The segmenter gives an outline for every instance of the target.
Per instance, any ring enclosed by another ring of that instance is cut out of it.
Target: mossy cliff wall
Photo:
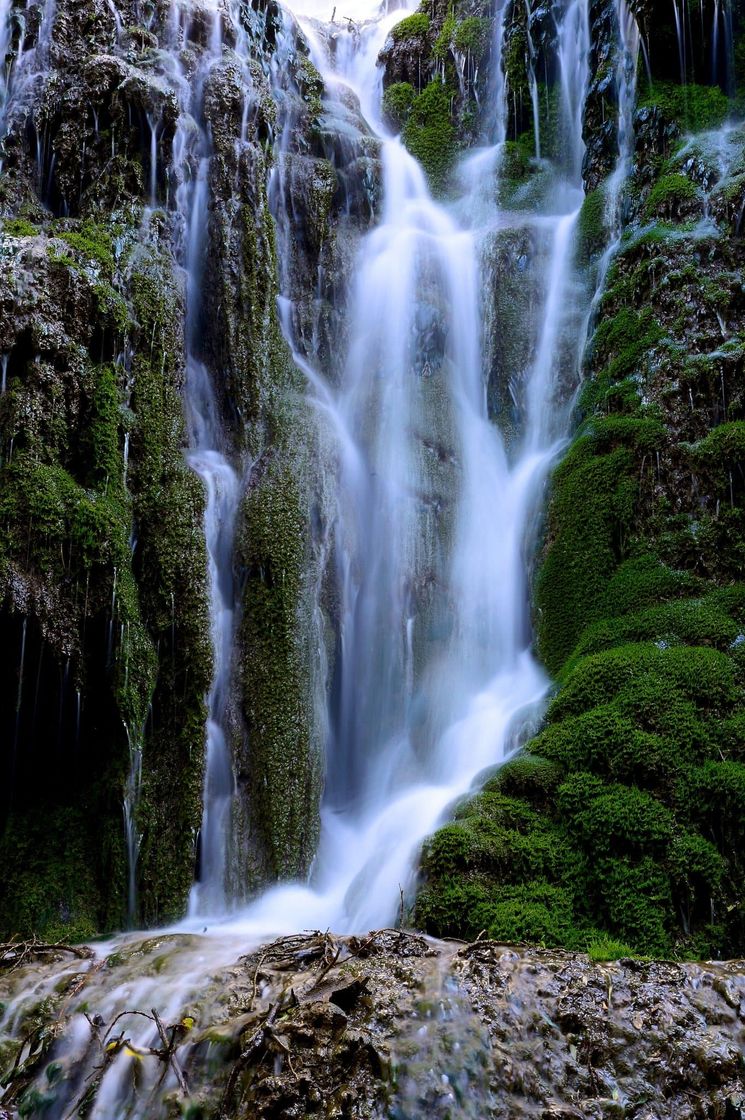
[[[534,594],[538,652],[557,683],[543,729],[520,757],[502,769],[424,848],[424,879],[414,914],[431,932],[531,940],[612,954],[626,946],[647,954],[738,955],[745,949],[742,854],[745,843],[745,586],[742,582],[745,541],[745,448],[743,244],[741,222],[745,192],[745,128],[719,129],[738,104],[720,86],[679,86],[670,73],[650,86],[640,73],[633,170],[625,200],[625,230],[608,272],[586,355],[575,438],[554,474]],[[587,147],[588,194],[578,226],[577,257],[591,276],[606,242],[606,144]],[[653,48],[658,17],[656,7],[643,15]],[[599,84],[595,72],[588,114],[595,114]]]
[[[24,48],[24,68],[7,105],[0,191],[0,352],[4,379],[0,404],[0,635],[10,668],[0,687],[3,780],[0,921],[3,931],[83,938],[133,922],[160,923],[182,914],[196,863],[204,757],[205,697],[212,674],[202,487],[184,462],[185,284],[173,141],[185,108],[183,86],[167,59],[175,57],[190,75],[206,47],[207,16],[196,3],[175,28],[170,6],[119,5],[120,21],[105,3],[71,4],[61,1],[46,24],[42,5],[14,22],[11,64]],[[240,29],[224,14],[222,54],[203,89],[203,114],[210,138],[208,231],[199,354],[214,376],[232,458],[245,483],[234,568],[242,599],[229,723],[239,786],[235,826],[248,857],[231,872],[242,889],[307,870],[317,834],[322,729],[316,719],[321,615],[314,607],[325,552],[321,449],[302,380],[280,335],[277,317],[277,261],[267,193],[277,115],[269,80],[283,22],[276,6],[235,9],[251,56],[247,71],[232,52]],[[307,129],[320,111],[320,98],[307,109],[301,76],[295,84]],[[128,913],[130,860],[136,849],[136,909]],[[127,793],[134,822],[127,851],[123,806]],[[306,59],[291,47],[300,73]]]

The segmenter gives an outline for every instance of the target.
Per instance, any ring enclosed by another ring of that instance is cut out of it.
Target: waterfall
[[[12,9],[11,0],[0,0],[0,137],[4,131],[3,124],[4,112],[9,90],[10,74],[10,63],[8,57],[10,53],[12,24],[11,23]]]
[[[381,142],[384,205],[380,221],[361,242],[349,311],[349,347],[339,386],[333,385],[294,336],[291,292],[281,293],[282,324],[318,406],[333,422],[339,445],[336,550],[340,611],[336,682],[330,702],[326,789],[322,811],[322,835],[311,884],[286,884],[270,889],[226,926],[256,935],[313,925],[355,932],[391,921],[411,883],[419,846],[482,773],[506,759],[541,709],[548,682],[531,653],[525,552],[539,492],[564,436],[567,408],[558,402],[560,375],[576,376],[584,322],[572,262],[573,233],[581,202],[582,116],[588,73],[589,30],[586,0],[570,0],[558,18],[558,62],[561,86],[560,119],[564,155],[546,208],[536,215],[491,213],[482,229],[472,202],[488,188],[503,142],[507,109],[503,82],[497,81],[494,129],[499,142],[466,166],[462,198],[443,204],[431,198],[422,170],[397,138],[387,135],[371,99],[379,83],[374,64],[387,29],[407,12],[399,11],[360,32],[335,30],[333,59],[315,25],[299,14],[328,92],[342,84],[356,91]],[[480,339],[480,272],[484,237],[497,221],[530,228],[545,261],[532,361],[522,389],[522,440],[511,452],[488,414],[484,359]],[[283,181],[285,130],[272,189],[280,246],[288,244],[287,187]],[[496,20],[496,58],[500,58],[504,19]]]
[[[230,811],[235,789],[232,759],[225,724],[231,677],[235,619],[235,595],[232,570],[234,531],[240,495],[239,478],[228,457],[213,376],[199,357],[202,287],[208,223],[208,186],[210,143],[201,115],[204,84],[211,67],[221,56],[221,15],[216,5],[209,10],[211,21],[208,47],[190,81],[179,73],[182,96],[181,112],[174,138],[172,172],[177,183],[176,204],[183,228],[183,259],[187,283],[186,318],[186,398],[189,444],[188,463],[204,484],[206,499],[204,521],[208,557],[210,628],[213,657],[213,677],[207,700],[206,740],[202,823],[200,828],[198,876],[191,893],[189,911],[191,915],[220,912],[227,906],[226,880],[231,848]],[[177,44],[182,32],[182,11],[177,4],[173,13],[174,33]],[[151,191],[155,191],[156,175],[151,167]]]
[[[679,9],[677,0],[672,0],[676,32],[681,79],[681,84],[684,88],[687,83],[687,60],[686,37],[686,28],[685,17],[686,13],[685,0],[681,0],[681,7]]]
[[[263,937],[310,928],[361,933],[394,920],[414,881],[419,848],[457,802],[520,747],[543,712],[549,682],[531,649],[528,564],[546,477],[564,443],[589,315],[589,294],[574,269],[574,234],[582,200],[582,117],[588,82],[588,1],[568,0],[556,9],[559,159],[534,161],[539,191],[521,206],[497,205],[509,113],[502,63],[509,5],[498,5],[494,34],[490,145],[462,160],[454,199],[433,199],[421,167],[378,118],[381,80],[376,59],[390,29],[407,11],[378,14],[361,1],[356,25],[324,31],[308,12],[297,14],[325,84],[326,107],[358,98],[382,163],[382,208],[360,241],[346,310],[348,345],[334,377],[297,329],[289,265],[293,231],[290,147],[292,115],[280,116],[269,196],[278,231],[281,324],[313,403],[336,441],[334,548],[337,614],[335,679],[327,707],[328,741],[321,839],[310,882],[276,885],[243,910],[232,909],[227,885],[232,857],[232,812],[235,790],[228,716],[235,638],[234,534],[242,481],[220,417],[219,370],[209,369],[201,338],[212,147],[202,113],[205,80],[223,53],[220,13],[212,7],[209,42],[193,69],[182,69],[179,55],[186,12],[174,7],[171,48],[162,61],[180,104],[166,191],[186,280],[186,402],[189,464],[204,484],[213,675],[207,701],[206,754],[198,872],[183,930],[217,929],[213,938],[157,938],[158,967],[95,974],[95,1011],[109,1021],[134,1009],[156,1007],[164,1024],[184,1024],[192,1000],[198,1005],[206,979]],[[487,305],[499,291],[488,269],[489,256],[514,237],[521,247],[507,259],[531,289],[523,322],[527,359],[509,376],[513,412],[506,417],[490,404],[490,347],[503,345]],[[174,1084],[168,1069],[142,1072],[144,1091],[137,1097],[130,1058],[118,1053],[97,1070],[89,1116],[146,1118],[155,1096]],[[620,105],[618,163],[610,188],[613,232],[619,231],[621,191],[631,158],[638,31],[624,0],[617,0],[621,42],[616,66]],[[126,798],[131,913],[136,912],[137,806],[142,751],[132,738]],[[77,1014],[64,1054],[84,1065],[90,1054],[90,1024]],[[289,15],[273,62],[276,94],[291,80],[282,65],[294,48]],[[148,189],[153,206],[163,188],[156,164],[160,122],[152,117]],[[138,1019],[126,1032],[136,1048],[160,1045],[151,1021]],[[20,1028],[35,990],[2,1010],[4,1029]],[[536,74],[535,137],[539,148]],[[245,141],[247,101],[239,141]]]
[[[0,0],[0,173],[3,167],[2,146],[12,115],[21,115],[30,113],[37,89],[45,80],[55,14],[55,0],[45,0],[35,38],[30,46],[25,46],[28,8],[19,13],[13,6],[12,0]],[[40,181],[43,174],[43,144],[37,136],[37,170]],[[17,45],[13,54],[13,27],[15,19],[20,21],[20,32]]]

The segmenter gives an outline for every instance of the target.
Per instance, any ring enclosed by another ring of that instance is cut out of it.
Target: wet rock
[[[189,1084],[192,1101],[207,1117],[252,1118],[294,1117],[407,1118],[423,1114],[444,1120],[454,1110],[465,1120],[642,1116],[655,1120],[676,1116],[695,1118],[738,1117],[745,1095],[740,1045],[743,1027],[737,1009],[745,996],[745,966],[740,962],[679,965],[629,960],[594,965],[583,955],[482,942],[466,945],[430,941],[399,931],[382,931],[365,938],[339,938],[318,934],[280,939],[219,970],[191,1003],[174,1001],[180,969],[205,950],[194,942],[173,940],[171,963],[159,965],[160,995],[185,1022],[199,1021],[197,1037],[182,1028],[174,1054]],[[77,965],[75,985],[62,1001],[25,997],[14,1013],[46,1030],[47,1044],[11,1077],[3,1102],[21,1100],[23,1085],[31,1091],[44,1066],[61,1059],[66,1077],[53,1083],[58,1108],[78,1092],[88,1063],[99,1062],[100,1040],[70,1061],[65,1040],[75,1021],[76,1002],[85,999],[92,1030],[105,1039],[106,1019],[97,1016],[97,1006],[114,1013],[107,994],[126,978],[145,977],[166,946],[154,941],[128,951],[104,970]],[[162,1071],[158,1055],[132,1042],[144,1055],[138,1061],[140,1087],[121,1081],[120,1106],[147,1092]],[[34,966],[39,993],[56,984],[61,963]],[[30,974],[0,976],[0,994],[13,1002]],[[170,1074],[159,1091],[174,1105],[180,1097]],[[343,1011],[336,1002],[340,992],[364,989]],[[119,1020],[130,1040],[137,1021],[130,1015]],[[121,1064],[136,1060],[121,1053]]]

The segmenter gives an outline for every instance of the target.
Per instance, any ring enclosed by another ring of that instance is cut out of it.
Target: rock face
[[[18,1031],[28,1034],[27,1045],[3,1041],[5,1057],[19,1056],[0,1103],[10,1116],[82,1114],[104,1101],[118,1113],[149,1118],[183,1115],[234,1120],[304,1117],[387,1118],[574,1118],[643,1117],[648,1119],[725,1117],[734,1120],[745,1115],[742,1045],[745,1016],[745,966],[740,962],[682,965],[629,959],[595,964],[582,955],[480,942],[474,944],[438,943],[402,931],[386,930],[355,939],[318,934],[284,938],[222,967],[197,991],[172,999],[173,967],[191,964],[203,952],[198,939],[164,938],[126,945],[96,964],[66,959],[42,965],[28,958],[13,970],[6,949],[0,991]],[[138,989],[148,1001],[145,1018],[131,1013],[141,1008],[110,1004],[108,994],[136,974],[141,980],[157,965],[161,977],[153,992]],[[162,1020],[164,1040],[152,1022],[151,1003]],[[27,987],[32,976],[38,988],[33,997]],[[114,1023],[113,1006],[126,1013]]]
[[[455,808],[454,820],[426,845],[416,921],[433,934],[536,940],[578,949],[610,937],[642,953],[695,955],[740,955],[744,942],[742,901],[745,756],[740,728],[743,715],[743,447],[743,371],[742,216],[745,131],[725,118],[736,107],[719,84],[695,85],[711,73],[711,58],[696,44],[687,59],[689,84],[683,87],[671,61],[659,59],[671,34],[667,16],[654,5],[639,14],[656,81],[650,86],[640,69],[629,182],[618,199],[616,231],[612,227],[614,181],[608,155],[617,149],[617,85],[613,79],[617,18],[611,5],[593,4],[591,10],[593,66],[585,118],[587,196],[577,225],[577,259],[590,283],[602,283],[584,363],[584,383],[576,405],[577,436],[555,472],[536,572],[534,617],[540,655],[558,683],[542,732],[528,743],[526,753],[489,780],[479,796]],[[494,412],[510,411],[503,376],[496,372]],[[515,347],[506,311],[490,301],[503,335]],[[617,236],[610,259],[602,254]]]
[[[2,774],[0,859],[9,870],[0,889],[0,927],[82,937],[132,923],[160,922],[182,914],[198,860],[207,689],[212,675],[201,485],[185,464],[184,393],[187,334],[199,335],[198,354],[215,382],[229,456],[246,485],[236,536],[234,572],[241,596],[227,725],[237,778],[231,889],[237,897],[274,878],[306,874],[315,849],[320,791],[325,648],[330,629],[318,604],[329,550],[324,432],[304,399],[304,381],[281,335],[277,314],[279,286],[297,301],[295,335],[307,354],[342,353],[337,325],[355,240],[371,221],[377,192],[376,149],[355,105],[325,94],[293,22],[272,4],[228,8],[219,16],[220,46],[212,58],[214,13],[199,6],[60,3],[13,8],[0,103],[3,178],[0,187],[0,356],[3,383],[0,398],[0,638],[13,669],[0,686]],[[197,178],[204,156],[209,200],[199,323],[186,324],[184,193]],[[350,188],[348,139],[354,129],[364,191]],[[282,214],[293,213],[304,236],[293,240],[283,234]],[[273,207],[288,251],[278,272]],[[328,287],[309,302],[319,271]],[[209,152],[199,152],[200,130],[209,136]]]

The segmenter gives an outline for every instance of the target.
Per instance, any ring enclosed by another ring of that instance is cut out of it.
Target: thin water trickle
[[[232,756],[225,725],[232,669],[235,616],[235,594],[232,568],[236,517],[241,494],[240,480],[228,457],[212,374],[199,358],[199,330],[208,220],[208,183],[211,148],[208,132],[201,120],[205,78],[221,54],[222,19],[216,7],[210,12],[211,24],[209,46],[190,85],[180,76],[184,99],[173,145],[173,174],[178,184],[176,202],[185,233],[183,260],[187,281],[186,337],[187,355],[186,398],[189,439],[188,464],[203,482],[205,493],[204,527],[207,548],[213,675],[208,695],[202,820],[200,829],[198,875],[190,896],[189,913],[191,917],[224,912],[229,902],[226,885],[231,848],[231,807],[235,790]],[[182,20],[178,6],[173,10],[177,41]],[[151,172],[154,191],[155,175]]]
[[[127,897],[127,910],[128,922],[130,929],[135,925],[137,917],[137,870],[142,836],[137,823],[137,811],[140,799],[142,780],[142,747],[141,736],[125,725],[125,729],[129,751],[129,771],[124,793],[123,806],[124,825],[128,862]]]

